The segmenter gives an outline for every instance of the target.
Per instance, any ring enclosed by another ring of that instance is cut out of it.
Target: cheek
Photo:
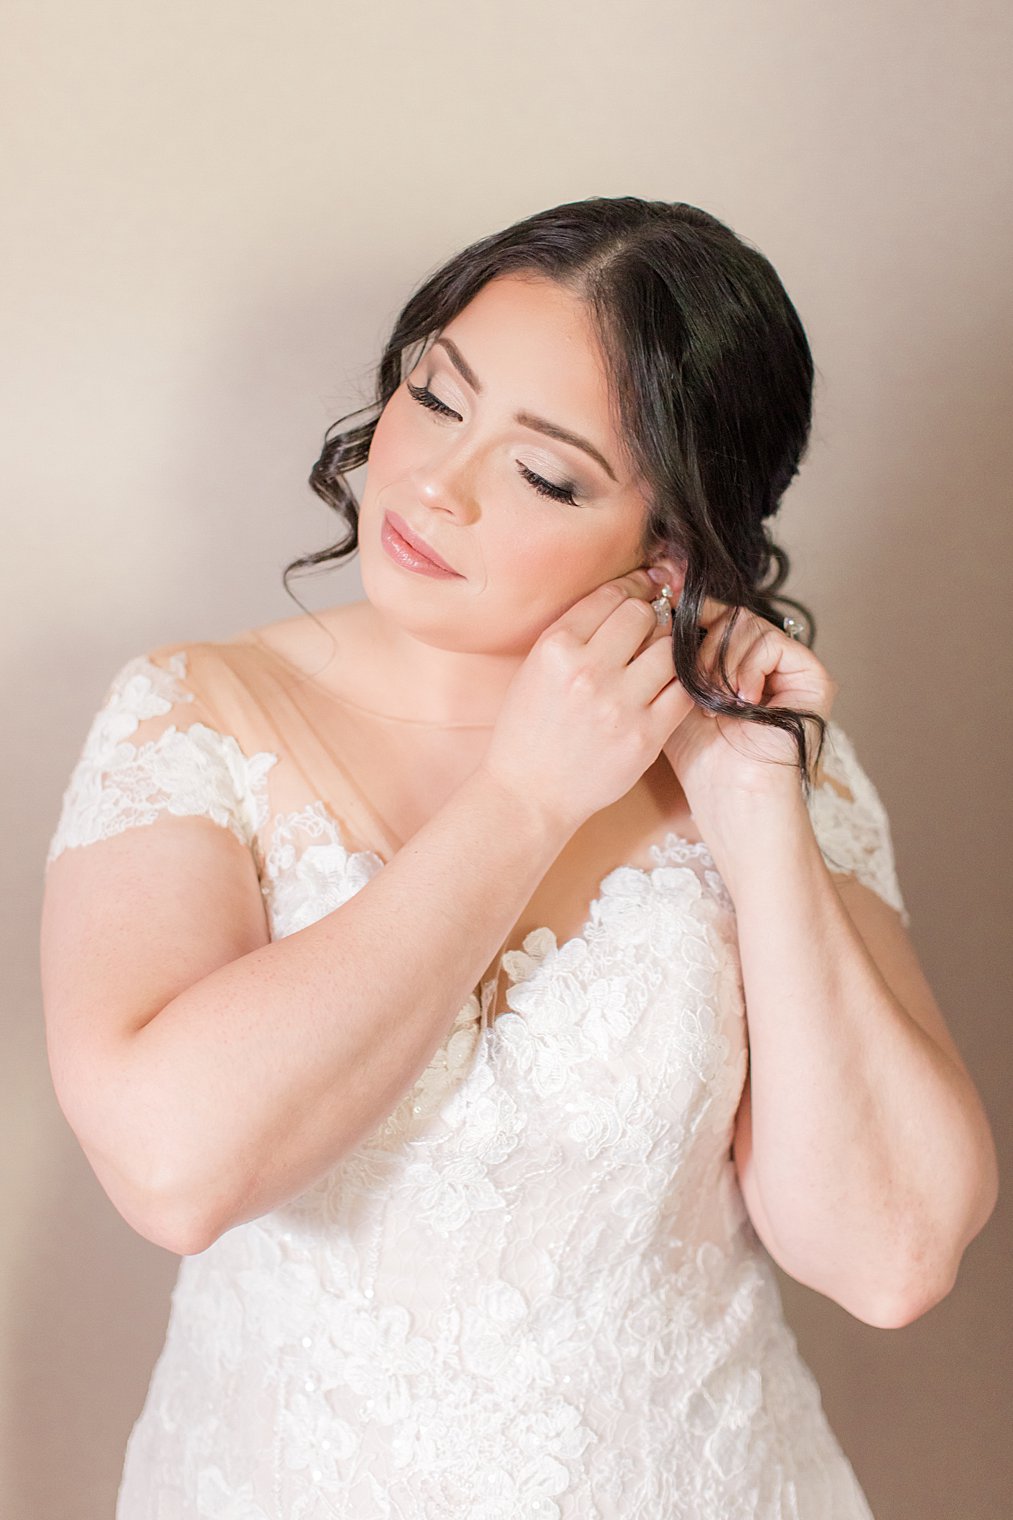
[[[522,536],[515,533],[493,535],[485,548],[489,582],[501,587],[505,598],[517,605],[535,606],[553,601],[560,574],[560,548],[550,535],[542,536],[532,531]]]
[[[372,481],[378,489],[386,482],[410,467],[411,443],[411,429],[400,412],[399,397],[395,395],[381,413],[374,430],[367,459],[367,487]]]
[[[503,543],[500,554],[490,558],[487,566],[490,588],[497,591],[497,600],[535,637],[576,603],[606,581],[622,573],[628,566],[627,561],[617,560],[608,547],[594,542],[571,525],[566,527],[555,524],[541,532],[531,530],[520,541],[516,534]]]

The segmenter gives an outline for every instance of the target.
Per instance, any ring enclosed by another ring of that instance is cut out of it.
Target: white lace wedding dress
[[[733,905],[705,847],[669,833],[653,847],[651,868],[620,866],[604,877],[582,933],[558,947],[550,930],[537,930],[504,958],[508,1008],[488,1019],[488,986],[468,1000],[427,1071],[376,1131],[307,1191],[180,1261],[165,1343],[127,1447],[116,1520],[657,1520],[869,1520],[870,1511],[783,1319],[773,1268],[744,1211],[729,1146],[747,1067],[747,1040]],[[291,934],[341,905],[384,866],[379,853],[347,847],[350,836],[384,838],[382,821],[324,739],[320,702],[250,643],[188,644],[131,659],[116,675],[75,765],[46,862],[128,828],[195,814],[233,832],[255,855],[272,939]],[[809,810],[827,865],[856,874],[904,916],[886,814],[845,733],[832,722],[823,783]],[[327,736],[346,721],[348,749],[363,738],[363,714],[329,703]]]

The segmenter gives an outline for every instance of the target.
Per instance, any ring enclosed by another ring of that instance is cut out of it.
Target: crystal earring
[[[671,602],[672,588],[666,583],[662,588],[658,597],[652,601],[651,605],[655,612],[658,625],[664,628],[669,627],[671,622],[672,608]]]

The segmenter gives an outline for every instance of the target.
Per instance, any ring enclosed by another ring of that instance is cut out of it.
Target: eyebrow
[[[605,471],[612,480],[617,483],[617,477],[608,462],[595,446],[582,436],[527,411],[516,412],[513,420],[521,425],[540,432],[550,437],[578,448],[594,459]],[[476,394],[481,394],[483,389],[481,382],[454,342],[444,335],[435,340],[433,347],[440,345],[445,349],[455,367]]]

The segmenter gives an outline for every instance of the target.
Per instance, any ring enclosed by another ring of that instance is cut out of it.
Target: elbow
[[[906,1327],[938,1305],[954,1289],[965,1247],[978,1232],[991,1212],[990,1207],[984,1213],[980,1210],[959,1238],[948,1240],[938,1238],[929,1245],[922,1241],[916,1245],[877,1280],[864,1283],[860,1292],[837,1299],[853,1315],[873,1327],[891,1329]]]
[[[199,1255],[213,1245],[231,1225],[226,1223],[225,1202],[221,1185],[215,1187],[215,1180],[205,1175],[192,1185],[150,1187],[143,1192],[144,1203],[139,1223],[134,1226],[150,1241],[179,1256]]]
[[[858,1320],[875,1328],[888,1329],[904,1328],[923,1316],[942,1301],[952,1289],[956,1280],[956,1269],[950,1274],[930,1280],[913,1276],[897,1285],[879,1288],[866,1294],[857,1302],[841,1302]]]
[[[856,1317],[874,1327],[892,1329],[906,1327],[938,1305],[954,1289],[964,1251],[989,1220],[998,1202],[999,1174],[995,1149],[990,1136],[968,1170],[962,1195],[964,1215],[963,1228],[955,1230],[948,1240],[938,1223],[930,1241],[924,1229],[920,1239],[913,1242],[900,1271],[891,1275],[893,1279],[887,1287],[881,1282],[871,1287],[856,1304],[839,1300]]]
[[[905,1327],[928,1312],[947,1296],[955,1284],[958,1263],[945,1270],[940,1263],[930,1272],[923,1263],[912,1262],[904,1270],[895,1262],[874,1277],[865,1272],[842,1280],[839,1265],[830,1278],[822,1272],[792,1270],[779,1261],[779,1265],[798,1281],[829,1298],[861,1322],[875,1328],[896,1329]]]
[[[194,1210],[162,1196],[155,1198],[125,1184],[120,1177],[111,1175],[92,1159],[92,1166],[107,1196],[123,1220],[143,1239],[178,1256],[197,1255],[209,1248],[222,1232]]]
[[[189,1215],[171,1214],[163,1212],[147,1220],[141,1233],[153,1243],[178,1256],[198,1255],[209,1249],[219,1237],[221,1232],[209,1226],[207,1222]]]
[[[151,1126],[134,1125],[126,1134],[122,1119],[109,1104],[99,1109],[90,1101],[78,1097],[77,1089],[67,1092],[57,1087],[57,1098],[63,1114],[104,1192],[125,1222],[144,1239],[178,1256],[199,1254],[210,1247],[229,1226],[221,1222],[226,1216],[221,1206],[213,1206],[216,1193],[220,1202],[224,1187],[203,1174],[195,1181],[191,1171],[183,1183],[184,1166],[166,1143],[163,1130],[156,1141],[150,1139]]]
[[[153,1188],[127,1176],[94,1152],[86,1152],[91,1166],[110,1201],[127,1224],[144,1239],[178,1256],[201,1254],[224,1232],[205,1212],[199,1211],[189,1199],[184,1200],[179,1192]]]

